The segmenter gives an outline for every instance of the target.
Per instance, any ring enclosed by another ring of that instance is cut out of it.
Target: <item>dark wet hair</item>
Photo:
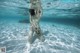
[[[32,17],[33,16],[35,15],[35,10],[33,9],[29,9],[29,11]]]

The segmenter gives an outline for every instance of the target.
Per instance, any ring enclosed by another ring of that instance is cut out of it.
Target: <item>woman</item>
[[[30,17],[30,31],[28,39],[29,43],[32,44],[35,40],[37,38],[43,42],[45,40],[43,35],[42,34],[41,27],[40,29],[39,23],[42,13],[41,1],[39,0],[30,0],[30,7],[29,11]]]

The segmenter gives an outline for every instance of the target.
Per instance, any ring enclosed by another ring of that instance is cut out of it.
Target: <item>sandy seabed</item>
[[[45,36],[45,41],[43,42],[41,42],[37,39],[36,39],[31,48],[29,52],[31,53],[80,53],[80,29],[77,28],[72,26],[63,25],[54,23],[42,22],[40,23],[41,27],[41,28],[43,32],[44,38]],[[30,48],[26,47],[28,46],[27,37],[28,37],[29,29],[29,23],[22,23],[10,21],[6,22],[7,21],[1,21],[0,24],[0,47],[4,47],[5,45],[6,49],[6,52],[9,53],[26,53],[29,51],[26,50]]]

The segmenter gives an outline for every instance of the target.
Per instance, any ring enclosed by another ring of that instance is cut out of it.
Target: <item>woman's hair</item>
[[[29,9],[29,11],[32,17],[33,16],[35,15],[35,10],[33,9]]]

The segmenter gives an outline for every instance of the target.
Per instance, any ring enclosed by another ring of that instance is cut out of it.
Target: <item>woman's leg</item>
[[[28,41],[31,45],[34,41],[33,42],[33,37],[34,31],[32,27],[30,27],[29,35],[28,40]]]
[[[38,28],[35,28],[35,32],[38,39],[43,42],[45,41],[45,39],[42,32],[40,27],[36,27]]]

